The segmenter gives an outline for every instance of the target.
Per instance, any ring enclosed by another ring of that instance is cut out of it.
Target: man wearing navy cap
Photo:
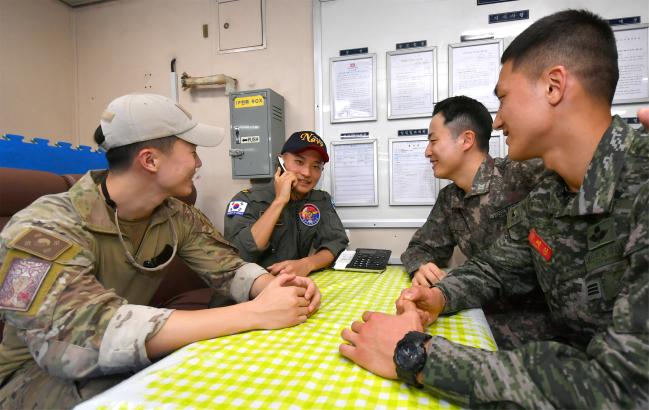
[[[272,183],[243,190],[233,197],[226,210],[224,225],[224,236],[238,248],[243,259],[264,266],[273,274],[290,273],[306,277],[310,272],[329,266],[349,242],[341,222],[333,207],[331,197],[327,192],[314,189],[320,178],[325,163],[329,161],[326,145],[318,135],[310,131],[299,131],[292,134],[282,148],[281,155],[284,165],[278,167]]]

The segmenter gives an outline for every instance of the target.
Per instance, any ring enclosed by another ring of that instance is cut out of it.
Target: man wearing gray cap
[[[174,198],[192,193],[192,177],[201,165],[195,146],[215,146],[223,140],[223,131],[219,128],[196,123],[186,110],[166,97],[149,94],[131,94],[113,100],[103,114],[94,139],[106,152],[109,170],[88,172],[68,192],[44,196],[13,217],[0,234],[0,314],[7,323],[0,349],[0,408],[68,408],[104,390],[164,355],[188,343],[254,329],[282,328],[304,322],[318,307],[320,295],[311,279],[287,275],[273,276],[257,264],[244,262],[200,211]],[[214,289],[228,292],[239,304],[223,308],[186,311],[153,308],[147,305],[163,278],[160,272],[175,255],[179,256]]]

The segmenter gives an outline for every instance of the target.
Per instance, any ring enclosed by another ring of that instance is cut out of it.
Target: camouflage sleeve
[[[249,301],[249,293],[253,283],[259,276],[268,273],[265,269],[253,263],[248,263],[241,259],[239,253],[213,226],[207,217],[197,209],[191,206],[184,205],[182,219],[179,223],[179,230],[184,230],[185,239],[180,246],[179,254],[192,270],[198,273],[211,287],[225,293],[229,292],[237,302]]]
[[[241,258],[249,262],[256,262],[261,254],[265,249],[259,249],[252,235],[251,229],[255,222],[259,219],[261,210],[257,208],[256,203],[251,201],[248,195],[244,192],[240,192],[234,196],[228,204],[224,218],[224,237],[233,244],[239,251]],[[244,210],[230,210],[235,202],[239,202],[238,208],[244,207]],[[240,205],[242,203],[246,205]]]
[[[432,262],[440,266],[446,266],[453,253],[453,249],[456,243],[451,233],[448,222],[450,219],[446,213],[450,211],[450,190],[445,188],[440,191],[439,196],[424,225],[417,230],[410,241],[406,250],[401,256],[401,260],[406,270],[412,277],[415,271],[423,264]]]
[[[507,231],[490,247],[471,258],[463,265],[454,269],[436,285],[444,294],[446,298],[444,313],[450,313],[464,309],[481,307],[487,302],[507,296],[516,295],[523,295],[533,290],[536,285],[536,277],[527,240],[529,226],[525,214],[527,199],[509,209],[507,217]]]
[[[103,273],[95,271],[94,237],[88,232],[65,194],[42,197],[12,217],[0,234],[0,315],[12,330],[16,339],[22,341],[40,367],[54,376],[69,379],[75,379],[140,369],[149,363],[143,343],[164,324],[169,311],[153,309],[144,312],[136,308],[121,320],[121,326],[130,331],[107,334],[107,330],[114,322],[117,312],[127,308],[126,301],[111,289],[106,289],[97,278]],[[107,366],[105,358],[116,354],[111,350],[115,344],[111,337],[119,337],[119,344],[125,347],[119,361]],[[134,320],[141,325],[130,325]]]
[[[47,274],[39,287],[33,289],[35,297],[29,311],[0,310],[5,321],[16,329],[18,338],[24,341],[35,361],[51,375],[66,379],[77,379],[138,370],[150,364],[144,344],[146,340],[161,328],[171,311],[130,305],[125,305],[126,301],[111,290],[107,290],[97,281],[90,263],[92,257],[87,250],[82,249],[53,261],[35,258],[30,254],[7,248],[5,240],[0,242],[0,253],[4,267],[8,267],[3,285],[4,295],[16,290],[11,269],[16,267],[15,263],[28,259],[37,263],[50,265]]]
[[[105,333],[100,346],[98,358],[99,365],[104,373],[120,373],[136,365],[135,369],[144,367],[150,364],[146,351],[145,343],[163,327],[173,310],[156,308],[145,306],[128,304],[120,306],[108,323]]]
[[[555,342],[534,342],[512,351],[488,352],[452,343],[440,338],[434,338],[424,371],[425,386],[431,391],[469,406],[478,407],[483,403],[517,404],[526,408],[646,408],[649,398],[649,291],[649,222],[646,211],[649,206],[649,185],[645,185],[634,205],[631,234],[624,253],[629,265],[624,275],[625,285],[615,302],[612,314],[612,325],[596,334],[583,352],[567,345]]]
[[[322,212],[322,219],[319,224],[317,237],[313,245],[317,252],[326,247],[336,258],[347,246],[349,241],[342,223],[332,204],[331,199],[328,193],[325,193],[326,197]]]

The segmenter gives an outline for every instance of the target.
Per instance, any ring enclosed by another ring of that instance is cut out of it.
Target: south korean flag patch
[[[242,201],[231,201],[228,206],[228,208],[226,214],[228,216],[240,215],[244,215],[246,209],[248,204],[246,202]]]

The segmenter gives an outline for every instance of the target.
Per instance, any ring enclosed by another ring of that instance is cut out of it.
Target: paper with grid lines
[[[367,310],[395,313],[394,303],[401,290],[409,285],[409,278],[402,268],[390,266],[383,274],[335,271],[324,271],[311,275],[321,290],[322,302],[320,309],[305,323],[289,329],[251,332],[194,343],[139,373],[116,387],[80,405],[80,409],[202,408],[280,409],[383,408],[388,409],[429,408],[454,408],[454,406],[418,389],[409,387],[400,382],[383,379],[357,366],[340,355],[337,348],[342,341],[340,333]],[[496,346],[481,310],[471,310],[437,320],[427,331],[434,335],[439,335],[455,342],[494,351]]]

